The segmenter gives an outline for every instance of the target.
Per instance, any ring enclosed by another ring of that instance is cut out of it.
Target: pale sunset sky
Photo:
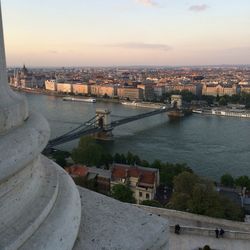
[[[28,67],[37,66],[105,66],[128,65],[196,65],[229,64],[250,64],[250,0],[2,0],[2,6],[7,62],[8,66],[19,66],[25,63]]]

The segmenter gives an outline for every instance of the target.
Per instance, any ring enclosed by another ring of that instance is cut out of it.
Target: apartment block
[[[86,84],[76,83],[78,84],[72,84],[72,89],[73,93],[77,95],[79,94],[86,95],[90,93],[90,85]]]
[[[68,93],[72,93],[72,84],[70,83],[57,83],[57,91],[59,92]]]
[[[94,84],[96,85],[91,85],[90,87],[90,91],[92,95],[99,96],[101,97],[106,95],[110,97],[113,97],[117,95],[116,87],[113,85],[100,85]]]
[[[45,89],[51,91],[57,91],[57,84],[55,80],[46,80],[45,83]]]
[[[117,93],[118,97],[122,99],[137,100],[142,100],[143,98],[143,90],[138,88],[128,87],[122,87],[124,88],[119,88],[117,89]]]
[[[145,200],[154,200],[157,188],[160,182],[159,171],[158,169],[139,167],[141,166],[133,166],[121,164],[114,164],[111,171],[111,188],[117,184],[122,184],[126,185],[133,191],[135,199],[138,204]]]
[[[152,84],[139,84],[138,83],[137,88],[142,89],[143,93],[143,99],[146,100],[152,101],[154,98],[154,90]]]

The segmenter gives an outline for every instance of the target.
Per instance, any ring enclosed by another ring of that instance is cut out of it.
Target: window
[[[146,193],[146,199],[150,199],[148,198],[150,197],[148,193]]]
[[[139,197],[142,197],[142,192],[139,192]]]

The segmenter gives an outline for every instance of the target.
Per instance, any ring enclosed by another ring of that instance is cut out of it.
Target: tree
[[[59,165],[64,168],[65,167],[67,163],[65,157],[61,155],[59,155],[55,157],[55,162]]]
[[[244,217],[245,217],[243,209],[241,207],[224,197],[221,198],[221,203],[224,209],[224,213],[223,218],[225,218],[231,220],[240,221],[244,221]]]
[[[64,167],[65,167],[67,163],[66,158],[70,156],[70,153],[65,151],[57,150],[56,151],[52,153],[52,157],[54,158],[56,163],[61,166]]]
[[[161,203],[159,201],[155,200],[145,200],[141,202],[141,205],[149,206],[156,207],[162,207]]]
[[[250,180],[248,176],[244,175],[245,176],[241,176],[235,179],[235,184],[236,186],[240,186],[241,188],[246,187],[248,189],[250,189]]]
[[[126,157],[126,161],[128,165],[129,164],[133,165],[134,163],[134,156],[133,155],[129,150]]]
[[[103,155],[103,159],[105,166],[106,169],[109,169],[110,164],[114,163],[113,162],[113,158],[111,154],[107,153]]]
[[[183,172],[174,178],[174,192],[168,205],[168,208],[170,208],[208,216],[233,220],[238,220],[243,221],[244,215],[241,208],[227,199],[221,197],[218,192],[215,191],[214,184],[210,181],[199,177],[194,174],[186,172]]]
[[[180,193],[174,192],[169,203],[166,206],[166,208],[170,209],[174,209],[182,211],[189,211],[187,203],[187,201],[191,198],[190,195],[184,193]]]
[[[111,192],[111,196],[116,199],[123,202],[131,203],[135,203],[135,198],[133,196],[133,191],[128,187],[122,184],[117,184],[113,186]]]
[[[75,162],[76,163],[80,163],[85,164],[90,166],[92,165],[99,166],[103,164],[104,164],[104,156],[106,152],[102,146],[96,143],[96,142],[93,138],[88,136],[89,137],[82,137],[80,140],[77,148],[73,149],[72,154],[72,158]]]
[[[219,100],[219,105],[222,106],[226,106],[227,105],[227,101],[225,97],[221,97]]]
[[[141,161],[141,166],[146,167],[150,167],[150,165],[148,161],[144,160]]]
[[[198,183],[194,186],[191,198],[188,202],[188,207],[191,212],[198,214],[210,216],[215,217],[223,217],[223,209],[222,205],[220,201],[220,198],[218,193],[214,191],[212,182],[205,181],[204,183]]]
[[[231,174],[225,173],[227,174],[222,175],[220,181],[223,186],[228,187],[233,187],[234,185],[234,179]]]
[[[121,155],[118,153],[116,153],[113,158],[113,161],[116,163],[121,163]]]
[[[184,193],[190,195],[192,194],[195,184],[199,182],[199,177],[192,173],[186,172],[182,172],[182,173],[175,177],[174,180],[174,191],[180,193]]]
[[[191,168],[187,167],[186,164],[181,164],[161,163],[160,172],[160,176],[161,184],[168,185],[166,186],[173,187],[173,183],[174,177],[178,175],[183,172],[187,172],[191,173],[193,172]]]

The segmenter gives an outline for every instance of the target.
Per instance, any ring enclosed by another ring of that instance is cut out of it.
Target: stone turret
[[[58,166],[40,154],[46,145],[50,135],[49,127],[46,121],[41,115],[34,113],[29,113],[27,102],[25,98],[13,92],[8,85],[7,79],[5,53],[2,22],[2,18],[0,15],[0,249],[12,250],[13,249],[68,249],[72,249],[79,230],[81,214],[81,210],[80,199],[78,191],[70,177]]]

